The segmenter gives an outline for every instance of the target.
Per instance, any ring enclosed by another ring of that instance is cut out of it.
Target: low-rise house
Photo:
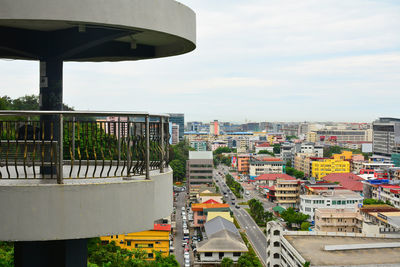
[[[254,157],[250,159],[250,163],[249,172],[250,179],[253,179],[262,174],[271,173],[277,174],[279,173],[283,173],[283,169],[284,163],[281,159],[277,158],[272,158],[268,157],[256,158]]]
[[[400,209],[384,204],[377,205],[364,205],[360,210],[360,214],[362,215],[364,223],[363,228],[363,233],[377,234],[386,233],[396,233],[400,234]]]
[[[193,227],[203,227],[207,220],[208,211],[209,212],[231,212],[230,207],[229,209],[229,204],[211,203],[195,203],[191,205],[191,208],[193,212]]]
[[[326,191],[322,190],[316,195],[300,195],[300,211],[305,214],[309,215],[311,221],[314,220],[315,210],[318,209],[328,208],[343,209],[351,209],[355,210],[359,205],[362,205],[363,201],[363,197],[359,194],[349,190],[330,190]]]
[[[169,238],[171,231],[171,224],[154,224],[153,230],[143,231],[132,233],[116,235],[106,236],[101,237],[101,241],[104,245],[114,241],[116,245],[122,248],[131,250],[136,249],[140,249],[146,251],[146,260],[155,260],[155,256],[154,251],[160,251],[162,256],[169,256],[170,246]]]
[[[219,265],[224,257],[231,258],[235,262],[237,262],[240,256],[249,251],[246,245],[243,241],[241,237],[239,232],[233,223],[221,217],[217,217],[207,222],[204,226],[207,239],[204,240],[198,243],[197,249],[197,253],[199,254],[198,262],[195,262],[195,264],[214,264]]]

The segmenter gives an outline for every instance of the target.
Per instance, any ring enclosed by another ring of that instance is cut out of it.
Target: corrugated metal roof
[[[207,222],[204,225],[205,230],[207,237],[209,237],[214,234],[220,231],[226,230],[230,232],[235,235],[240,236],[239,232],[236,227],[233,223],[219,216],[218,216]]]

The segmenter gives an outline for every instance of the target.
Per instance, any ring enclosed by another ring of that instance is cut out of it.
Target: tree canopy
[[[304,214],[300,212],[296,212],[293,208],[289,207],[289,208],[282,212],[281,214],[281,218],[285,220],[287,224],[290,229],[294,227],[295,224],[298,229],[304,221],[305,222],[309,217],[309,215]]]
[[[256,199],[252,198],[254,199],[249,200],[248,203],[250,210],[250,214],[258,225],[261,226],[265,226],[267,222],[271,221],[273,219],[273,215],[271,212],[267,211],[265,211],[264,207],[260,201]]]
[[[288,173],[288,175],[296,177],[296,178],[301,179],[305,177],[305,176],[304,172],[297,170],[292,167],[287,166],[285,167],[286,173],[287,175]]]
[[[260,154],[267,154],[272,156],[275,157],[275,154],[274,153],[267,150],[261,150],[257,153]]]

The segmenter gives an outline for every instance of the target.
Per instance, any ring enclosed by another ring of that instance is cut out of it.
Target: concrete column
[[[65,267],[87,267],[87,239],[74,239],[72,240],[40,241],[36,241],[14,242],[14,263],[15,267],[52,267],[56,266]]]
[[[63,64],[62,60],[50,59],[40,60],[40,89],[39,102],[40,110],[49,111],[61,111],[63,103]],[[44,140],[50,140],[59,141],[60,123],[59,116],[47,115],[43,115],[40,119],[42,128],[44,125]],[[54,177],[57,175],[56,170],[56,166],[52,168],[47,166],[41,169],[41,173],[46,175],[51,174],[52,169]],[[46,147],[46,161],[50,161],[49,151],[50,147]]]

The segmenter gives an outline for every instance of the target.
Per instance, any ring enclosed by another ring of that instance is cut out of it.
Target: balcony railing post
[[[130,137],[131,133],[130,128],[130,118],[128,115],[127,120],[127,134],[126,138],[127,146],[126,150],[127,149],[126,153],[127,153],[126,159],[127,163],[127,178],[130,174],[131,165],[131,153],[130,155],[131,149],[131,144]]]
[[[161,143],[160,141],[161,145],[160,143],[161,148],[160,163],[160,173],[164,173],[164,158],[165,153],[164,134],[164,119],[161,115],[160,120],[160,135]]]
[[[121,158],[121,122],[120,118],[122,117],[118,116],[118,125],[117,129],[118,131],[117,135],[118,141],[118,159],[120,162]]]
[[[75,124],[76,120],[75,115],[72,119],[72,158],[73,156],[72,160],[75,160]]]
[[[150,179],[150,132],[149,117],[148,113],[145,117],[145,132],[146,144],[145,157],[146,175],[146,179]]]
[[[58,150],[59,156],[58,168],[59,170],[57,180],[58,185],[59,184],[63,184],[63,115],[61,114],[59,114],[59,137],[58,144],[59,152]]]

